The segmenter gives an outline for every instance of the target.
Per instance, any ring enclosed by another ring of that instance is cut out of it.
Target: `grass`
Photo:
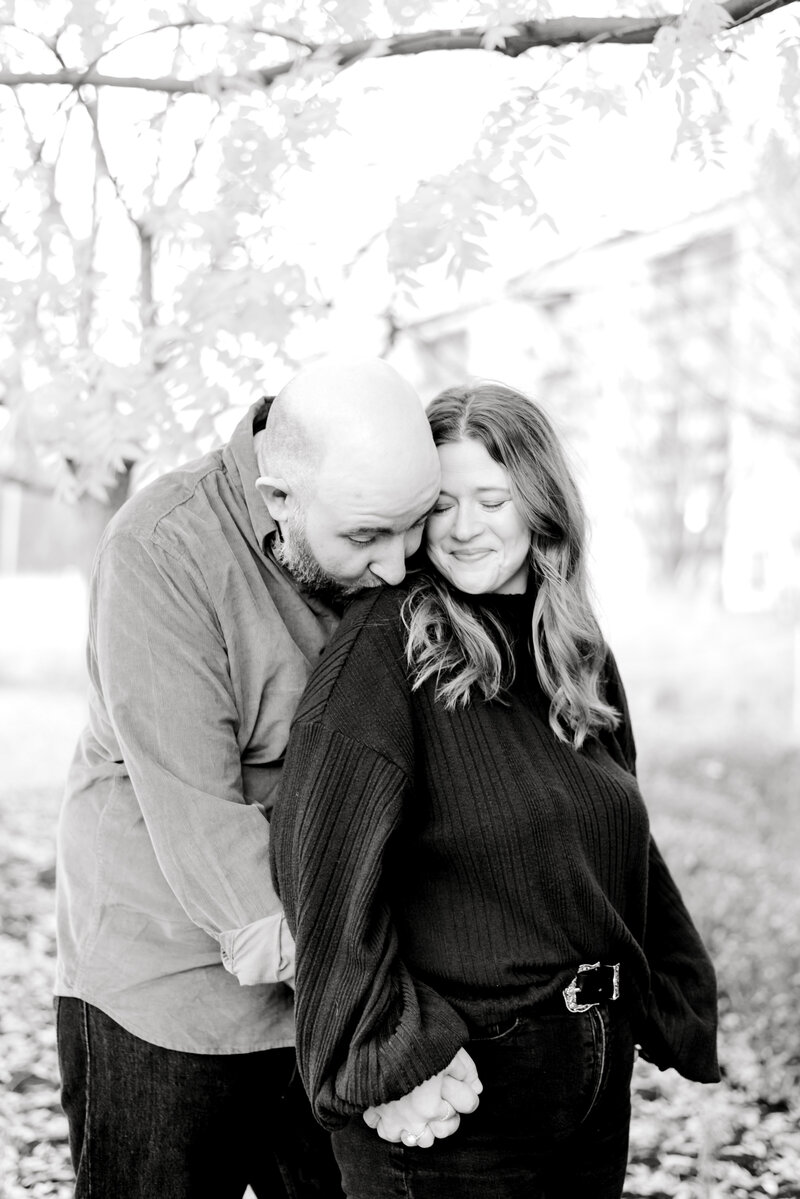
[[[797,803],[800,755],[790,736],[792,636],[788,625],[767,617],[732,617],[662,598],[630,613],[612,613],[607,625],[629,692],[640,749],[640,776],[656,836],[717,963],[721,988],[721,1056],[725,1077],[718,1087],[701,1087],[638,1062],[634,1082],[634,1115],[626,1199],[738,1199],[747,1195],[795,1199],[800,1193],[800,1057],[796,998],[800,982],[800,807]],[[17,654],[14,671],[0,682],[0,753],[4,781],[0,796],[0,882],[4,896],[0,945],[0,1199],[70,1195],[66,1124],[60,1112],[51,1004],[54,942],[53,897],[53,838],[63,774],[83,715],[82,684],[76,654],[56,655],[59,671],[51,677],[39,642],[33,668]]]
[[[640,609],[612,613],[607,626],[627,686],[639,747],[640,777],[655,835],[714,958],[720,982],[720,1056],[724,1077],[720,1086],[702,1088],[638,1062],[635,1076],[631,1158],[626,1195],[702,1199],[754,1196],[796,1199],[800,1192],[800,1056],[795,999],[800,979],[800,810],[800,731],[792,728],[795,635],[788,620],[759,614],[733,615],[673,597],[650,597]]]
[[[759,758],[715,755],[662,764],[648,772],[644,781],[655,812],[654,831],[717,965],[721,998],[720,1058],[725,1078],[720,1086],[699,1088],[669,1073],[662,1075],[641,1063],[637,1066],[629,1194],[713,1199],[717,1196],[769,1195],[789,1199],[800,1194],[800,1060],[795,999],[800,973],[798,862],[800,858],[800,815],[796,802],[800,755],[789,751]]]

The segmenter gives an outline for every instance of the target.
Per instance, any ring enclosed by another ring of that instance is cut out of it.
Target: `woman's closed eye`
[[[485,500],[480,502],[480,506],[487,511],[497,511],[510,502],[508,498],[494,501]],[[430,514],[432,516],[440,514],[453,509],[455,503],[447,501],[440,501],[432,510]]]

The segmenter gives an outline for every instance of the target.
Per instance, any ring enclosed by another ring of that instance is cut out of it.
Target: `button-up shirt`
[[[262,402],[244,417],[227,446],[159,479],[129,500],[109,525],[99,546],[91,581],[88,655],[90,716],[71,766],[59,824],[57,882],[58,964],[56,994],[81,998],[99,1007],[127,1030],[151,1043],[178,1050],[206,1053],[246,1052],[293,1044],[293,945],[269,877],[268,820],[293,715],[309,674],[337,621],[333,612],[302,594],[268,552],[274,525],[258,492],[253,420],[265,414]]]

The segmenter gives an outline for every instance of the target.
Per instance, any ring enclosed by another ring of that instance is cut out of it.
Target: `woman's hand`
[[[478,1104],[482,1087],[473,1060],[462,1047],[445,1069],[419,1085],[406,1095],[387,1103],[370,1107],[363,1115],[365,1122],[387,1141],[424,1148],[432,1146],[434,1140],[452,1135],[459,1127],[461,1115],[474,1111]]]

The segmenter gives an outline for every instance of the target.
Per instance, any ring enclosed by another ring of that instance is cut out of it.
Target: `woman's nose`
[[[471,505],[460,505],[457,510],[452,530],[453,537],[462,541],[471,539],[478,532],[480,525],[477,513]]]

